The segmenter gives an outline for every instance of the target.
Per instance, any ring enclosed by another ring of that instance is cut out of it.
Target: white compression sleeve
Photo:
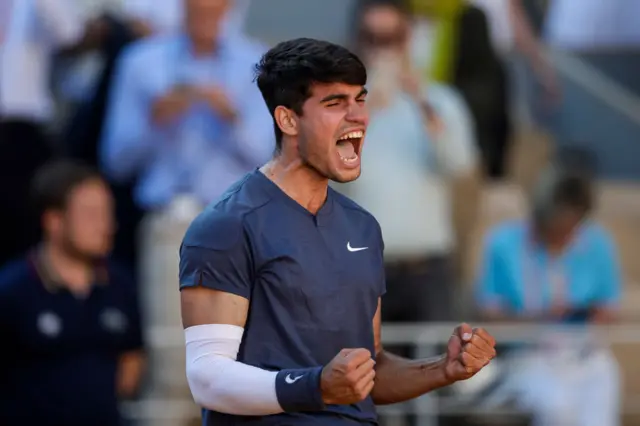
[[[276,380],[277,372],[272,372],[238,362],[236,360],[244,329],[238,326],[219,324],[210,324],[189,327],[185,329],[186,351],[186,372],[189,385],[195,402],[201,406],[218,412],[235,415],[267,415],[280,413],[284,410],[279,404],[276,389]]]

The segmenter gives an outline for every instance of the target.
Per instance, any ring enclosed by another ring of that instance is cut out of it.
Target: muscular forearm
[[[452,384],[445,376],[445,357],[443,356],[420,360],[410,360],[396,356],[383,350],[376,357],[376,374],[375,385],[371,393],[372,398],[376,404],[380,405],[397,403],[415,398],[431,391]]]

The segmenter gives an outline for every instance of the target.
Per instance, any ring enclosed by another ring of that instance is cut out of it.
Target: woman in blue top
[[[528,221],[512,221],[500,224],[488,234],[485,244],[483,265],[477,289],[477,301],[485,317],[495,320],[517,321],[522,320],[548,322],[552,325],[570,322],[576,324],[608,323],[614,319],[620,299],[621,280],[614,243],[607,232],[588,218],[594,204],[591,182],[584,176],[552,168],[543,173],[531,199],[532,213]],[[619,397],[620,387],[617,363],[604,344],[580,331],[567,336],[553,327],[544,336],[531,356],[515,355],[518,367],[511,383],[524,407],[534,413],[535,426],[615,426],[619,424]]]

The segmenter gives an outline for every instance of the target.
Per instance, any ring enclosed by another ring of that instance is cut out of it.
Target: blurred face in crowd
[[[185,23],[187,32],[194,42],[199,43],[208,44],[214,42],[218,36],[221,27],[222,21],[228,10],[231,4],[232,0],[184,0],[186,22]]]
[[[396,90],[404,67],[408,66],[406,59],[406,52],[408,40],[408,21],[402,12],[392,6],[382,5],[375,5],[365,10],[363,15],[358,38],[358,43],[361,57],[366,64],[370,77],[369,85],[374,95],[381,90],[387,92]]]
[[[294,117],[294,121],[289,121],[285,118],[279,118],[288,134],[296,137],[299,156],[304,163],[323,177],[338,182],[349,182],[358,178],[361,172],[360,159],[369,118],[365,103],[367,92],[363,86],[341,83],[317,83],[312,86],[311,95],[302,106],[302,115]],[[280,114],[293,114],[293,111],[284,111]],[[290,122],[295,122],[295,126],[290,126]]]
[[[96,179],[84,182],[70,192],[65,209],[61,211],[50,211],[45,213],[44,226],[50,240],[71,255],[86,260],[91,260],[103,257],[110,252],[115,229],[114,212],[114,204],[111,193],[102,180]]]

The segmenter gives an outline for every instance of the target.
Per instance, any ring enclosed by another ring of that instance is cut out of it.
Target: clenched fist
[[[453,381],[464,380],[473,376],[485,366],[496,356],[495,345],[495,339],[485,330],[481,328],[477,329],[473,329],[467,324],[462,324],[456,328],[448,343],[445,371],[448,380]]]
[[[371,356],[371,352],[365,349],[344,349],[337,354],[332,361],[323,368],[321,379],[321,388],[323,400],[326,404],[337,404],[346,405],[356,403],[365,399],[370,393],[374,386],[375,370],[374,371],[375,362]]]

